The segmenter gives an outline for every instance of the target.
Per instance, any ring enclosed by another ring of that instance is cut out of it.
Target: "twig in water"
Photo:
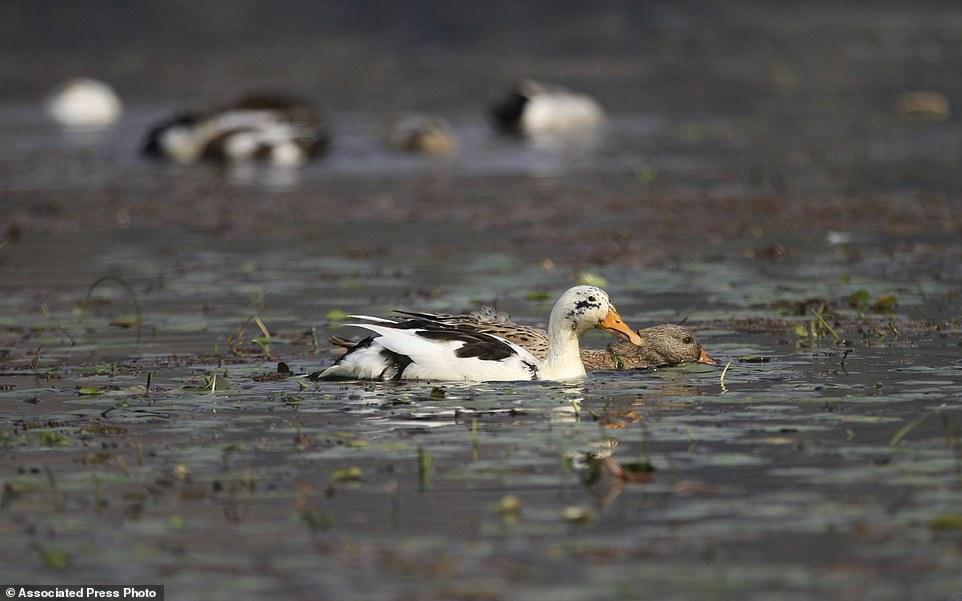
[[[88,289],[84,303],[85,308],[88,306],[93,292],[100,284],[107,282],[114,282],[121,286],[128,292],[134,303],[136,313],[137,337],[138,341],[142,341],[142,326],[143,322],[142,311],[142,307],[138,296],[130,285],[124,280],[116,276],[108,275],[100,278],[93,283]]]
[[[946,447],[950,449],[954,447],[954,434],[950,419],[948,414],[940,409],[938,412],[941,418],[946,442]]]
[[[57,323],[60,330],[68,340],[71,346],[77,346],[75,341],[65,328],[61,320],[57,318]]]
[[[478,422],[477,417],[472,417],[471,428],[472,459],[474,461],[478,461],[479,457],[479,448],[480,450],[478,431]]]
[[[733,361],[729,360],[725,366],[721,374],[720,379],[720,386],[722,392],[727,392],[727,388],[725,384],[725,377]]]
[[[432,455],[422,447],[420,445],[417,450],[419,488],[420,492],[426,492],[430,486],[430,482],[433,471],[433,462]]]
[[[265,338],[271,338],[271,334],[262,320],[256,315],[253,319]]]
[[[925,413],[904,424],[895,434],[889,442],[889,446],[893,448],[897,446],[906,435],[928,418],[931,413]]]
[[[816,311],[812,308],[812,313],[816,318],[822,327],[824,327],[831,334],[833,338],[836,343],[841,341],[841,337],[837,333],[827,322],[822,316],[823,307],[822,311]]]
[[[46,474],[50,490],[52,503],[54,511],[58,512],[62,510],[62,499],[53,471],[48,467],[43,467]]]

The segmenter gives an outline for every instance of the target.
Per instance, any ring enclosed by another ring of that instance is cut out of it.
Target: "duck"
[[[605,350],[585,349],[580,350],[582,363],[587,370],[630,370],[672,366],[688,363],[696,363],[717,366],[718,362],[710,356],[690,330],[675,324],[661,324],[637,330],[639,342],[618,342],[610,344]],[[495,335],[520,345],[538,358],[545,358],[548,345],[547,333],[539,328],[515,323],[505,314],[486,306],[471,313],[455,315],[405,312],[408,317],[429,319],[454,326],[467,325],[487,334]],[[333,344],[343,347],[353,346],[354,342],[334,336],[330,340]]]
[[[582,360],[588,370],[624,370],[643,369],[674,366],[689,363],[697,363],[712,366],[719,366],[718,361],[711,357],[689,330],[676,324],[661,324],[637,330],[637,334],[641,340],[640,344],[617,343],[609,344],[606,350],[582,350]]]
[[[529,80],[524,80],[515,86],[502,101],[493,107],[491,112],[496,128],[506,133],[519,134],[527,137],[562,136],[591,132],[603,124],[605,120],[604,112],[600,104],[590,96],[572,91],[560,86]]]
[[[443,155],[452,153],[458,149],[458,140],[445,119],[436,116],[418,113],[409,113],[401,116],[393,125],[390,136],[390,140],[393,146],[401,151],[431,155]]]
[[[553,307],[548,321],[547,346],[544,356],[539,358],[522,346],[470,323],[452,323],[425,313],[409,314],[393,319],[359,315],[351,316],[359,322],[344,325],[365,329],[374,333],[350,347],[335,363],[318,374],[316,379],[343,379],[469,381],[571,380],[585,377],[586,373],[580,354],[579,337],[591,328],[598,328],[634,343],[640,342],[638,335],[624,322],[604,291],[594,286],[576,286],[563,293]]]
[[[280,166],[299,166],[323,154],[331,142],[320,113],[310,103],[293,97],[255,94],[245,96],[233,103],[206,111],[188,111],[162,121],[150,129],[143,146],[144,155],[169,159],[182,164],[193,164],[202,161],[216,161],[226,163],[257,161]]]
[[[69,80],[56,87],[48,96],[45,105],[46,112],[49,117],[64,127],[73,129],[94,128],[104,127],[113,123],[121,116],[123,110],[120,98],[107,83],[87,77],[77,77]]]

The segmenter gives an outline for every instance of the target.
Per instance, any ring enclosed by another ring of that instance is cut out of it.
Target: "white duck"
[[[318,379],[349,378],[353,379],[471,381],[566,380],[584,377],[586,372],[581,360],[579,342],[580,335],[594,327],[606,330],[637,344],[640,340],[637,334],[623,321],[603,290],[592,286],[576,286],[565,292],[552,308],[548,325],[548,350],[545,359],[539,359],[519,345],[465,324],[454,325],[426,317],[390,319],[362,316],[353,316],[370,323],[346,324],[372,331],[375,335],[362,340],[350,349],[331,366],[318,375]]]
[[[122,104],[118,96],[108,84],[94,79],[82,77],[70,80],[60,85],[48,96],[45,107],[48,115],[63,126],[70,128],[93,128],[106,126],[117,120],[122,112]]]
[[[531,137],[544,137],[567,136],[592,132],[605,122],[604,112],[599,103],[591,97],[559,86],[526,80],[518,84],[503,101],[492,109],[492,115],[496,126],[503,131]]]

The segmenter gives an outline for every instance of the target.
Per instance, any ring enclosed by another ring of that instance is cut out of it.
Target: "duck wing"
[[[320,374],[319,378],[410,379],[428,380],[497,381],[528,380],[537,378],[539,361],[522,347],[496,336],[474,330],[464,325],[448,325],[433,319],[414,317],[396,321],[356,316],[372,323],[356,323],[344,325],[363,328],[372,332],[376,335],[366,338],[350,349],[333,365]]]
[[[476,312],[455,315],[424,313],[401,311],[396,312],[410,318],[428,320],[432,322],[454,327],[466,327],[478,332],[493,335],[511,342],[520,346],[542,361],[546,358],[548,349],[548,336],[546,331],[536,327],[518,324],[512,321],[506,313],[500,312],[488,306],[484,306]]]

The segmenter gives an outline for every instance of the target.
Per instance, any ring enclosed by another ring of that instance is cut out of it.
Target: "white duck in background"
[[[503,101],[491,110],[496,126],[503,131],[531,137],[558,136],[565,136],[593,131],[603,124],[605,120],[604,111],[598,102],[589,96],[554,85],[525,80],[516,86]]]
[[[230,105],[207,111],[188,111],[156,125],[148,134],[143,148],[144,154],[170,159],[182,164],[190,164],[205,160],[228,162],[260,161],[275,165],[298,166],[324,153],[329,145],[330,140],[320,113],[309,103],[297,99],[265,95],[249,95]]]
[[[625,324],[603,290],[592,286],[576,286],[566,291],[552,308],[548,324],[548,350],[544,359],[539,359],[519,345],[465,324],[454,325],[423,317],[391,319],[363,316],[352,316],[367,323],[345,324],[366,329],[376,334],[362,340],[351,348],[331,366],[320,373],[317,379],[349,378],[353,379],[469,381],[564,380],[582,378],[586,373],[580,357],[579,337],[588,330],[597,327],[637,344],[640,340],[635,332]]]
[[[111,87],[105,83],[94,79],[82,77],[66,81],[50,93],[45,104],[45,109],[49,117],[65,127],[72,128],[95,128],[110,125],[122,115],[122,103]]]

